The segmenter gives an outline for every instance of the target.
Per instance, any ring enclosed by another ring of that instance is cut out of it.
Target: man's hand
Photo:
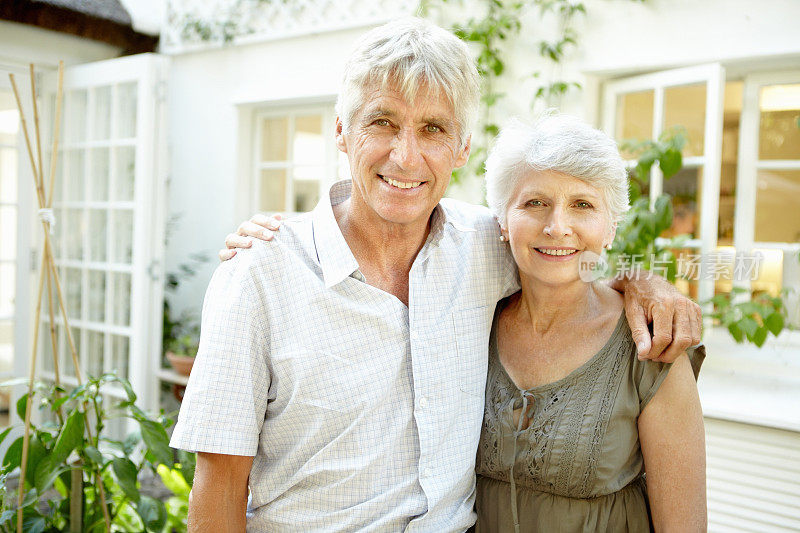
[[[637,347],[639,359],[647,359],[670,364],[689,347],[700,343],[702,331],[702,314],[700,306],[679,293],[675,287],[659,275],[650,275],[645,279],[614,279],[611,286],[617,290],[624,291],[625,313]],[[649,322],[653,322],[653,334],[651,338],[648,326]]]
[[[273,239],[273,232],[277,231],[280,226],[282,218],[280,214],[274,214],[270,217],[262,214],[254,214],[251,219],[240,224],[236,232],[228,234],[225,241],[226,248],[219,251],[218,255],[221,261],[225,261],[235,256],[238,248],[248,248],[252,246],[252,238],[256,238],[267,241]]]

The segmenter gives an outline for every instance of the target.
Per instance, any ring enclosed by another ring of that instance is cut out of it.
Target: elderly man
[[[274,242],[256,244],[219,267],[209,286],[204,305],[201,344],[171,445],[199,452],[188,522],[192,531],[242,531],[274,531],[464,531],[473,524],[475,454],[481,426],[490,323],[497,301],[518,289],[513,263],[499,236],[496,223],[485,208],[442,199],[453,170],[467,162],[470,146],[469,127],[478,109],[478,75],[464,44],[451,34],[421,19],[392,22],[365,34],[348,62],[337,106],[336,143],[349,158],[352,180],[335,184],[314,211],[285,222]],[[670,342],[675,305],[690,306],[658,282],[636,282],[627,293],[641,294],[635,328],[641,342],[650,343],[644,318],[657,302],[667,302],[668,317],[656,323],[667,338],[651,352],[659,353]],[[674,357],[693,342],[699,323],[676,328],[688,337],[672,345],[666,358]]]

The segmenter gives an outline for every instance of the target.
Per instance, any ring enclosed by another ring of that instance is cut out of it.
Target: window
[[[700,252],[710,257],[719,276],[716,281],[680,282],[678,287],[702,302],[715,293],[729,292],[734,285],[749,288],[753,293],[764,292],[777,295],[785,288],[798,286],[798,256],[800,249],[800,218],[795,213],[800,197],[800,72],[761,74],[726,80],[724,71],[719,65],[707,65],[612,81],[606,84],[604,98],[605,128],[619,140],[631,138],[654,138],[671,125],[680,125],[687,129],[688,142],[684,150],[684,168],[670,180],[663,180],[657,168],[653,170],[649,193],[652,199],[662,192],[671,194],[675,208],[673,226],[664,236],[687,234],[691,236],[683,255]],[[738,280],[733,274],[736,254],[759,254],[761,258],[756,277]],[[798,322],[797,309],[789,309],[790,320]]]
[[[703,200],[720,197],[720,145],[722,138],[723,94],[724,71],[719,65],[713,64],[652,74],[610,82],[605,86],[604,103],[605,129],[620,141],[628,139],[658,139],[661,134],[676,126],[685,128],[688,140],[683,150],[683,169],[666,181],[657,166],[653,167],[647,192],[653,201],[664,192],[673,197],[674,214],[672,227],[661,236],[666,237],[687,234],[691,237],[684,250],[678,252],[682,258],[702,251],[703,257],[711,257],[716,250],[719,240],[719,229],[728,223],[720,219],[719,202]],[[713,281],[700,281],[682,280],[677,284],[684,292],[700,300],[707,300],[713,295],[715,288]],[[707,272],[711,267],[705,258],[700,268]],[[632,161],[634,154],[623,153],[623,157]]]
[[[347,176],[340,169],[342,159],[335,145],[334,128],[334,113],[332,104],[260,111],[255,117],[255,173],[253,181],[252,211],[268,212],[304,212],[312,210],[328,187],[342,175]]]
[[[9,377],[13,371],[14,353],[15,302],[16,265],[17,247],[17,169],[18,163],[17,140],[19,128],[19,117],[14,97],[10,90],[0,89],[0,377]],[[0,391],[0,410],[7,411],[10,403],[6,391]],[[4,414],[0,417],[0,427],[8,425],[8,415]]]

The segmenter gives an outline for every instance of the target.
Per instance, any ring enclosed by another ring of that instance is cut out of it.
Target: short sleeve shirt
[[[172,447],[212,453],[255,456],[250,477],[247,531],[460,531],[474,523],[474,465],[483,412],[489,330],[497,301],[519,288],[513,260],[498,236],[497,224],[486,208],[445,199],[433,210],[430,235],[413,263],[409,283],[409,305],[366,283],[333,215],[333,206],[349,198],[351,181],[337,182],[313,212],[286,221],[271,243],[257,242],[217,268],[204,301],[200,347],[171,442]]]

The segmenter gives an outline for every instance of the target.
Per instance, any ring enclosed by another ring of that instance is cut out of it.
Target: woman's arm
[[[638,422],[639,434],[645,465],[648,496],[656,532],[703,532],[707,527],[706,488],[706,462],[703,418],[696,383],[688,357],[684,354],[677,359],[655,395],[640,414]]]

